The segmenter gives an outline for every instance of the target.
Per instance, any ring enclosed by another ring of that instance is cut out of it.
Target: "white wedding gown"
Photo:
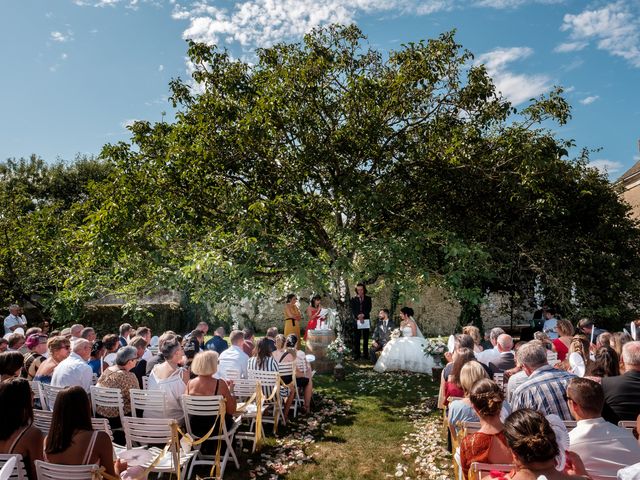
[[[412,336],[412,331],[411,327],[404,327],[401,329],[403,337],[392,339],[385,345],[383,350],[374,367],[375,372],[400,371],[407,371],[420,373],[431,374],[435,362],[431,356],[424,353],[423,348],[426,341],[418,329],[418,336]]]

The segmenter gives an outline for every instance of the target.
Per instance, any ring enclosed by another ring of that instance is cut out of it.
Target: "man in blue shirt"
[[[216,351],[219,355],[228,348],[228,342],[224,339],[225,333],[225,329],[221,326],[216,329],[212,338],[205,344],[204,348],[207,350],[211,350]]]

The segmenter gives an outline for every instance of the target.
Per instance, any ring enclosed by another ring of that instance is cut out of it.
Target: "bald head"
[[[640,341],[631,341],[624,344],[622,352],[622,358],[626,369],[640,371]]]
[[[88,361],[90,357],[92,347],[92,343],[85,339],[80,338],[73,342],[73,351],[78,355],[84,359]]]
[[[71,336],[77,338],[81,337],[81,334],[84,328],[84,326],[80,324],[75,324],[71,327],[70,332]]]
[[[497,341],[497,346],[499,351],[502,352],[507,352],[512,350],[513,348],[513,340],[511,336],[507,334],[502,334],[498,336]]]

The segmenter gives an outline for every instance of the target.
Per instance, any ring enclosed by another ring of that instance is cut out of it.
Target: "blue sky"
[[[555,0],[105,0],[5,0],[0,3],[0,52],[3,68],[0,77],[0,159],[36,154],[47,160],[73,159],[76,153],[98,154],[103,144],[129,139],[126,123],[136,119],[156,121],[172,109],[167,101],[169,79],[188,76],[185,37],[226,46],[237,57],[251,58],[252,49],[283,40],[297,40],[313,26],[330,22],[358,23],[373,46],[383,51],[398,48],[401,43],[434,37],[455,27],[458,41],[485,63],[502,93],[520,107],[529,98],[548,91],[553,85],[563,85],[573,109],[573,119],[557,133],[564,138],[574,138],[579,146],[602,149],[592,155],[594,166],[607,168],[613,180],[638,160],[638,140],[640,136],[640,0],[613,1]]]

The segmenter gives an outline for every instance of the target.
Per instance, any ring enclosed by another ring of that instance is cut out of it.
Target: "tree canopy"
[[[458,44],[452,31],[435,39],[408,44],[387,54],[371,49],[358,27],[334,25],[312,31],[299,43],[283,43],[257,50],[254,64],[236,59],[217,47],[189,42],[188,55],[195,67],[192,79],[171,81],[171,100],[177,109],[175,122],[135,122],[130,143],[106,144],[101,155],[110,167],[107,180],[90,184],[89,195],[82,203],[83,225],[70,237],[74,248],[64,293],[68,300],[115,292],[138,295],[162,288],[174,288],[188,293],[191,299],[224,301],[246,296],[274,285],[291,290],[303,286],[330,294],[346,316],[346,300],[355,281],[392,286],[399,291],[435,283],[450,289],[471,317],[487,291],[502,291],[521,299],[532,297],[535,283],[569,314],[593,315],[615,322],[634,312],[640,267],[638,228],[606,177],[587,167],[588,153],[569,161],[567,151],[574,144],[557,138],[548,126],[570,120],[570,109],[559,88],[519,111],[501,97],[483,65],[473,63],[473,55]]]

